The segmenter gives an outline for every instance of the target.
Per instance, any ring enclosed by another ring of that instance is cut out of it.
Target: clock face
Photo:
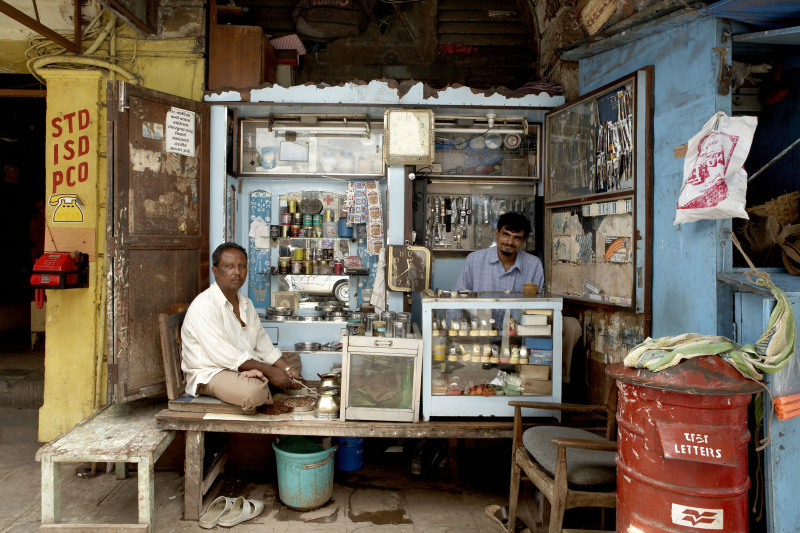
[[[431,253],[429,249],[423,246],[388,246],[387,286],[389,290],[405,292],[420,292],[428,288],[430,280],[431,262]]]

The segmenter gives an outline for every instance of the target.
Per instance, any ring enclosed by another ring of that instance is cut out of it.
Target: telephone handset
[[[55,194],[50,196],[49,201],[49,205],[57,207],[53,212],[53,222],[83,222],[84,217],[81,209],[82,204],[76,194]]]

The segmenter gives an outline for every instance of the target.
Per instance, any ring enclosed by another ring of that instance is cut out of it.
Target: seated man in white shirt
[[[194,396],[207,395],[249,410],[264,404],[272,404],[269,383],[284,389],[298,387],[290,378],[300,379],[300,372],[285,359],[264,330],[251,300],[237,291],[243,286],[247,273],[247,254],[237,243],[222,243],[212,254],[212,271],[216,281],[192,302],[186,314],[182,329],[182,367],[187,379],[186,392]]]

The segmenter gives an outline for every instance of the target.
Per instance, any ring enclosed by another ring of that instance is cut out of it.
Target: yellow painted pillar
[[[47,84],[46,143],[46,206],[45,251],[82,252],[90,256],[89,288],[46,291],[47,300],[44,403],[39,412],[39,441],[49,441],[96,411],[104,401],[105,392],[104,363],[105,286],[104,277],[106,171],[104,158],[106,130],[105,95],[105,77],[103,72],[90,70],[45,69],[41,72]]]

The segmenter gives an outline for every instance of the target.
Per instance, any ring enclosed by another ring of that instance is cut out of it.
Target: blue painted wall
[[[682,184],[683,160],[674,158],[673,148],[686,143],[715,112],[724,111],[730,115],[730,98],[717,96],[717,79],[720,59],[713,47],[726,47],[722,42],[723,21],[710,17],[701,17],[691,20],[687,16],[679,25],[663,24],[664,30],[579,61],[580,93],[585,94],[648,65],[654,65],[653,190],[653,230],[652,337],[689,333],[718,334],[716,274],[730,255],[723,233],[731,221],[703,221],[673,226],[678,195]]]

